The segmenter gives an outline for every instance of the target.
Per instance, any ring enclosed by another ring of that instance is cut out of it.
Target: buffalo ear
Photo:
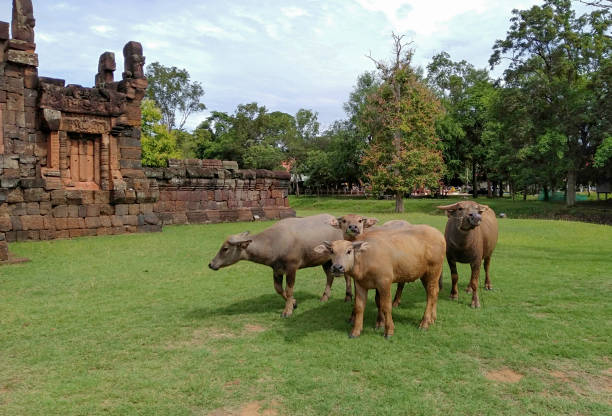
[[[337,219],[335,218],[330,219],[327,223],[332,226],[338,228],[340,228],[339,220],[341,217]]]
[[[485,205],[479,204],[478,209],[480,214],[481,214],[489,209],[489,206]]]
[[[252,241],[252,239],[248,237],[250,233],[249,231],[245,231],[245,232],[235,235],[231,236],[228,240],[228,243],[232,245],[239,245],[243,248],[246,248]]]
[[[377,223],[378,223],[378,219],[376,218],[370,217],[372,218],[367,218],[365,219],[364,228],[367,228],[373,226]]]
[[[352,243],[353,247],[356,252],[361,251],[366,251],[369,247],[369,243],[366,241],[357,241],[359,242],[354,242]]]
[[[319,254],[323,254],[330,253],[330,251],[326,245],[324,244],[322,244],[317,246],[312,250]]]

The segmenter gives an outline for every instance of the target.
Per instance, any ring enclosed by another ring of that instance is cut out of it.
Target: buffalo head
[[[217,270],[223,267],[229,266],[244,258],[245,251],[252,240],[249,236],[249,231],[247,231],[242,233],[229,236],[222,245],[215,257],[211,261],[209,264],[209,268],[213,270]]]
[[[370,218],[364,217],[360,215],[354,214],[348,214],[337,218],[330,221],[329,224],[342,230],[346,239],[353,239],[364,232],[364,229],[374,225],[379,221],[375,218]]]
[[[322,244],[314,248],[314,251],[320,254],[327,254],[331,256],[332,266],[331,270],[334,275],[338,276],[344,273],[350,272],[353,268],[355,260],[355,252],[366,251],[368,247],[368,243],[363,241],[352,242],[344,240],[337,240],[332,242],[326,241]]]
[[[446,211],[448,217],[456,223],[457,228],[463,231],[468,231],[480,225],[482,218],[482,214],[490,208],[488,206],[479,204],[473,201],[461,201],[454,204],[443,206],[438,206],[437,208]]]

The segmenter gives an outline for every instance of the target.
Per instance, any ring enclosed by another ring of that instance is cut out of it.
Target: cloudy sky
[[[374,67],[367,54],[379,59],[389,59],[392,45],[391,32],[407,35],[415,50],[414,63],[425,67],[435,53],[447,50],[453,60],[465,59],[478,67],[486,67],[494,41],[505,36],[513,8],[525,9],[542,2],[530,0],[331,0],[327,1],[267,0],[198,1],[185,0],[33,0],[36,23],[35,33],[40,75],[66,79],[67,83],[89,86],[93,85],[99,55],[105,51],[115,51],[117,62],[116,79],[120,78],[123,66],[122,49],[126,41],[135,40],[142,43],[147,63],[155,62],[187,69],[193,80],[201,82],[205,90],[204,101],[209,110],[233,112],[238,104],[256,101],[270,110],[294,113],[302,107],[317,111],[324,126],[345,117],[342,107],[360,74]],[[11,21],[11,0],[2,0],[0,4],[0,20]],[[190,117],[188,127],[193,128],[206,114]],[[586,10],[578,3],[576,8]]]

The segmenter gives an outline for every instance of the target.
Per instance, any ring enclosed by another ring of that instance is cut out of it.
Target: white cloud
[[[111,26],[105,25],[92,25],[94,26],[90,26],[91,31],[99,35],[103,36],[107,36],[112,34],[115,30],[116,29]]]
[[[301,8],[297,7],[284,7],[280,9],[282,10],[281,11],[286,17],[290,18],[294,18],[302,16],[308,16],[309,14],[307,11]]]

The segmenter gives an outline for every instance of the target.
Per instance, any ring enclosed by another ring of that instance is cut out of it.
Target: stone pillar
[[[52,131],[49,135],[48,143],[47,162],[47,167],[54,170],[59,170],[60,160],[60,148],[59,131]]]
[[[13,0],[12,5],[13,5],[12,14],[11,31],[13,39],[19,40],[32,43],[34,42],[34,31],[35,21],[33,13],[32,0]]]

